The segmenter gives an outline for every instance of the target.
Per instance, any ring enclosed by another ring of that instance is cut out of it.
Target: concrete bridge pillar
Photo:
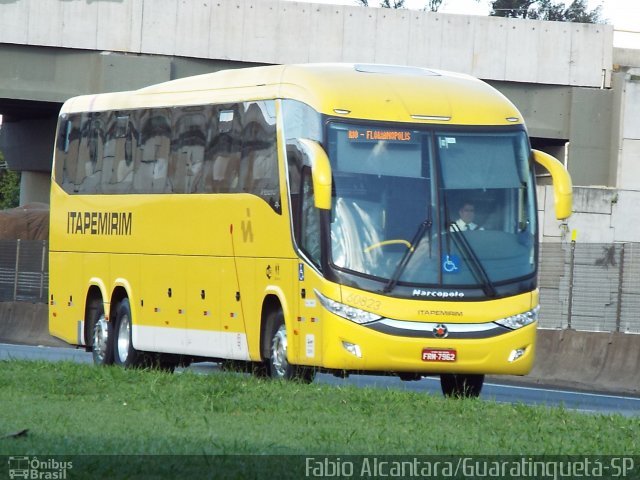
[[[49,204],[50,180],[50,174],[45,172],[23,171],[21,173],[20,198],[20,205],[37,202]]]

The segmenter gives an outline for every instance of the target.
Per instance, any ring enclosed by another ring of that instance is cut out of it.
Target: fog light
[[[360,346],[346,341],[342,341],[342,344],[345,349],[350,353],[358,358],[362,358],[362,355]]]
[[[512,350],[508,358],[508,362],[511,363],[518,359],[524,355],[526,351],[526,348],[517,348],[519,349]]]

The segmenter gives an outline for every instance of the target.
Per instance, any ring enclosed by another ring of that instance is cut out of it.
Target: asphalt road
[[[530,405],[563,406],[567,409],[592,414],[618,414],[626,416],[640,416],[640,397],[565,390],[550,388],[533,387],[485,382],[480,399],[502,403],[518,403]],[[441,395],[439,379],[429,377],[419,381],[403,382],[398,377],[354,375],[344,379],[327,374],[318,374],[315,382],[333,385],[353,385],[361,387],[396,389],[436,395]],[[17,359],[24,359],[50,361],[70,361],[86,363],[92,363],[91,354],[79,349],[67,348],[25,346],[21,345],[0,344],[0,360]],[[195,364],[188,369],[211,375],[219,370],[216,363]]]

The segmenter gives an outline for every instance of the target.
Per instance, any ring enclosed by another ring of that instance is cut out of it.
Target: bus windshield
[[[394,128],[338,123],[329,125],[328,149],[333,171],[334,191],[331,216],[331,263],[336,269],[354,274],[355,278],[378,279],[386,284],[433,287],[480,288],[492,293],[493,285],[517,280],[535,273],[535,246],[536,226],[535,191],[529,161],[529,146],[524,130],[459,130],[443,131],[425,128]]]

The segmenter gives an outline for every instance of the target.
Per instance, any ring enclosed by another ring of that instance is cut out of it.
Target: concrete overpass
[[[534,145],[567,162],[575,184],[619,186],[633,181],[640,191],[640,167],[635,154],[640,151],[640,96],[640,84],[636,70],[614,63],[613,26],[577,24],[443,14],[428,12],[311,4],[282,0],[218,0],[214,2],[188,2],[181,0],[1,0],[0,5],[0,114],[4,114],[0,146],[10,167],[23,171],[22,202],[48,200],[48,179],[57,111],[62,102],[73,95],[131,89],[183,76],[248,65],[274,63],[354,61],[417,65],[469,73],[493,84],[518,106],[527,122]],[[622,52],[630,57],[628,64],[637,66],[635,52]]]

